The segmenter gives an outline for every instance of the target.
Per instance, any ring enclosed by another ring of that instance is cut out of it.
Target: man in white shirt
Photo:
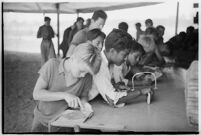
[[[117,107],[120,105],[124,105],[125,103],[129,102],[137,97],[141,95],[146,95],[150,93],[150,89],[146,89],[131,91],[127,92],[125,91],[117,92],[113,85],[111,81],[112,77],[113,76],[111,71],[114,65],[120,66],[125,60],[129,52],[129,49],[131,45],[132,41],[132,37],[127,33],[121,30],[115,29],[106,37],[105,44],[105,48],[102,52],[101,57],[102,57],[102,61],[101,66],[99,71],[93,78],[98,91],[104,99],[106,101],[111,105]]]

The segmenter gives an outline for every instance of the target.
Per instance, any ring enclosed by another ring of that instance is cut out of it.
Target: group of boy
[[[107,18],[107,14],[102,10],[98,10],[94,12],[94,13],[91,19],[89,26],[76,32],[73,37],[66,55],[67,58],[72,56],[74,52],[76,47],[87,44],[91,44],[96,47],[99,52],[100,50],[101,56],[101,62],[99,71],[93,76],[93,87],[89,91],[88,95],[90,100],[94,99],[99,93],[106,102],[110,105],[114,107],[120,107],[133,100],[137,97],[141,95],[146,95],[151,93],[151,89],[140,89],[133,91],[126,91],[122,90],[120,86],[124,86],[128,85],[128,87],[132,83],[128,80],[124,81],[116,79],[114,74],[114,70],[116,66],[130,65],[127,70],[127,73],[123,75],[123,79],[130,70],[130,66],[134,66],[138,62],[140,58],[143,53],[143,48],[137,42],[133,41],[132,36],[125,31],[120,29],[113,29],[106,38],[105,34],[101,30],[104,26]],[[52,36],[47,40],[51,41]],[[105,39],[104,48],[103,46],[104,38]],[[150,84],[150,81],[145,83]],[[116,76],[121,76],[120,74]],[[52,34],[53,36],[53,31]]]

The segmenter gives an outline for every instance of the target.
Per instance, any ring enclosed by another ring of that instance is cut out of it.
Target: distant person
[[[90,23],[91,23],[91,19],[89,17],[86,21],[86,22],[84,26],[84,28],[89,27]]]
[[[107,18],[107,14],[102,10],[96,10],[93,14],[91,19],[91,23],[90,23],[89,27],[87,27],[81,30],[75,34],[70,44],[70,46],[68,52],[67,51],[67,56],[71,56],[73,53],[73,49],[74,51],[75,47],[82,43],[86,42],[87,40],[87,34],[89,30],[95,29],[97,28],[101,30],[104,26],[105,22]]]
[[[97,10],[95,11],[94,12],[92,16],[91,21],[91,22],[89,26],[90,27],[87,27],[81,30],[75,34],[70,44],[70,47],[67,53],[67,56],[71,56],[75,47],[82,43],[86,42],[87,40],[87,34],[89,30],[95,29],[99,28],[98,29],[102,30],[103,26],[104,27],[106,19],[107,19],[107,14],[102,10]]]
[[[45,24],[39,27],[39,29],[37,33],[37,38],[42,38],[41,48],[42,64],[42,65],[50,58],[56,58],[56,56],[54,46],[52,40],[53,37],[54,39],[54,34],[55,34],[51,26],[50,27],[50,23],[51,19],[49,17],[45,17],[44,20]]]
[[[151,19],[147,19],[146,18],[145,23],[146,28],[153,27],[153,21]]]
[[[165,31],[165,27],[162,25],[158,25],[156,28],[156,29],[158,33],[158,39],[157,44],[163,44],[164,42],[164,38],[163,38]]]
[[[159,49],[159,47],[156,43],[156,42],[158,39],[158,34],[157,30],[153,27],[148,27],[150,28],[147,28],[144,35],[140,36],[140,38],[138,42],[142,45],[146,53],[142,58],[140,62],[141,65],[156,66],[161,66],[166,63],[165,62],[164,58],[163,58]]]
[[[118,29],[122,30],[126,32],[128,31],[128,24],[125,22],[121,22],[120,24],[119,22]]]
[[[156,29],[158,33],[158,39],[156,40],[156,44],[157,44],[162,55],[168,55],[169,54],[169,50],[167,45],[165,44],[164,43],[164,38],[163,38],[165,31],[165,27],[162,25],[158,25],[156,28]]]
[[[186,28],[186,32],[187,36],[191,35],[191,33],[192,35],[195,29],[193,26],[189,26]]]
[[[77,32],[83,28],[84,19],[82,17],[78,17],[76,20],[76,21],[73,25],[69,27],[64,31],[63,40],[60,46],[59,45],[59,50],[60,48],[63,52],[63,58],[66,57],[66,54],[69,48],[69,45],[73,37]]]
[[[143,32],[141,28],[141,22],[140,24],[139,22],[135,24],[136,30],[137,30],[136,35],[136,41],[138,41],[140,36],[140,35],[144,34],[144,30]]]

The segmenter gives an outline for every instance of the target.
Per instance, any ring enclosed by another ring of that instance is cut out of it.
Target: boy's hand
[[[140,90],[143,95],[145,95],[151,92],[151,89],[149,88],[145,89],[142,89]]]
[[[115,84],[115,88],[120,91],[124,90],[127,91],[131,89],[123,83],[125,82],[119,82]]]
[[[67,102],[69,107],[74,108],[80,108],[78,107],[83,108],[83,106],[80,100],[80,98],[71,94],[66,93],[65,95],[64,93],[64,98],[66,102]]]

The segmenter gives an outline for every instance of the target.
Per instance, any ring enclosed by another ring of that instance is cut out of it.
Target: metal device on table
[[[140,72],[135,74],[134,74],[132,78],[132,87],[131,91],[134,91],[135,90],[135,86],[134,81],[135,77],[143,74],[149,74],[153,76],[154,78],[155,83],[154,86],[155,84],[154,89],[155,91],[157,88],[157,80],[156,75],[152,72]],[[147,98],[147,104],[150,104],[151,102],[151,93],[148,93]],[[152,89],[150,86],[149,89]]]

